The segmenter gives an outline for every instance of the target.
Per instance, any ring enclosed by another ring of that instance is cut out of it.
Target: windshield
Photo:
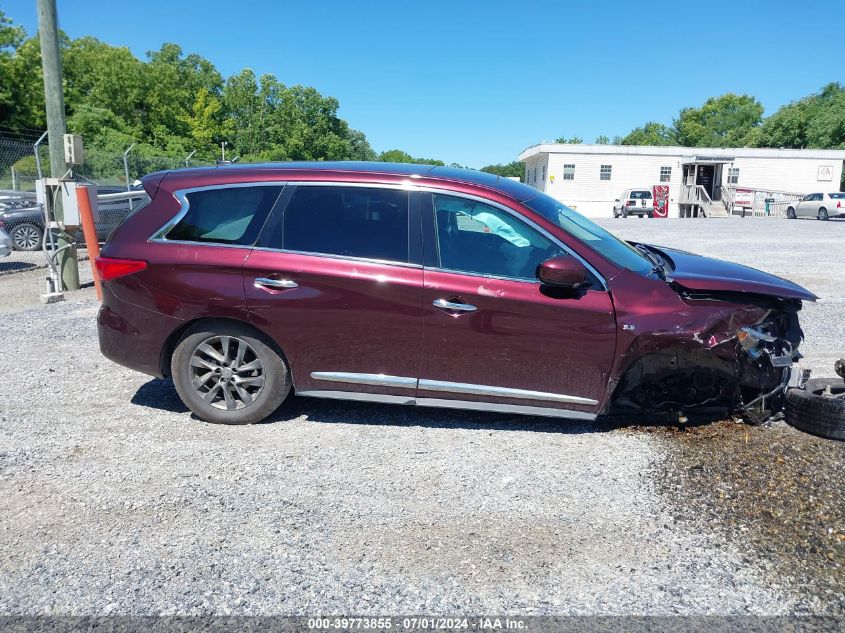
[[[627,243],[560,202],[544,194],[540,195],[523,203],[529,208],[556,224],[575,237],[584,242],[599,253],[614,263],[637,273],[646,274],[652,270],[653,264],[639,251]]]

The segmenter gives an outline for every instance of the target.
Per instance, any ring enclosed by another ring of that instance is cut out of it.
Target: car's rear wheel
[[[829,218],[826,208],[822,207],[821,207],[818,212],[818,219],[824,221],[828,220]]]
[[[248,326],[227,322],[206,322],[186,332],[174,351],[171,362],[171,371],[176,389],[184,403],[201,419],[212,423],[233,424],[247,424],[261,421],[277,409],[291,390],[290,374],[284,360],[268,339]]]
[[[623,218],[627,218],[628,216],[628,211],[624,208],[623,208],[621,213]]]
[[[15,249],[19,251],[32,251],[39,250],[42,245],[42,232],[40,228],[34,224],[30,223],[23,223],[13,228],[10,232],[10,236]]]
[[[793,207],[788,207],[787,210],[786,214],[788,219],[796,219],[796,215],[795,210]]]

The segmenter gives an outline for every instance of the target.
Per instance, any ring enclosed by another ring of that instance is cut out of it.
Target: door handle
[[[292,280],[284,279],[256,278],[254,284],[255,288],[259,288],[273,290],[298,288],[298,284]]]
[[[469,304],[452,302],[443,298],[434,300],[432,305],[436,308],[445,312],[455,311],[458,312],[473,312],[477,310],[476,306]]]

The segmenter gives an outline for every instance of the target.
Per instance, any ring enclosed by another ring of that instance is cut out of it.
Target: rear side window
[[[647,200],[652,198],[652,195],[650,191],[639,190],[637,191],[632,191],[630,195],[630,199],[636,199],[634,200],[645,199]]]
[[[285,210],[283,219],[271,240],[270,247],[302,252],[346,256],[402,262],[409,262],[408,192],[394,189],[338,186],[300,186],[296,190]]]
[[[829,194],[830,198],[832,199],[841,200],[845,200],[845,193],[840,192],[838,193],[833,193]]]
[[[254,243],[272,207],[282,190],[282,186],[240,186],[193,191],[187,194],[188,211],[166,235],[168,240],[241,245],[250,245]]]

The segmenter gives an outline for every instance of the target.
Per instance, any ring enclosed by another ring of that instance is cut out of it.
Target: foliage
[[[655,122],[648,122],[641,127],[636,128],[626,136],[620,140],[620,144],[625,145],[638,145],[665,146],[678,144],[673,130],[662,124]]]
[[[610,144],[610,138],[605,135],[600,135],[595,139],[594,144],[605,145]]]
[[[752,141],[755,131],[762,123],[763,105],[751,96],[728,93],[721,96],[708,99],[700,108],[683,108],[674,124],[675,136],[680,145],[696,147],[739,147],[748,145]]]
[[[583,139],[576,135],[567,139],[565,136],[561,136],[556,139],[554,143],[569,144],[579,144],[583,143]]]
[[[432,159],[416,158],[401,150],[395,149],[382,152],[378,157],[378,161],[401,163],[416,163],[440,166],[446,165],[443,161]]]
[[[524,164],[519,161],[515,161],[505,164],[488,165],[481,168],[481,171],[487,172],[501,176],[508,177],[518,177],[522,180],[524,176],[525,168]]]
[[[819,92],[784,106],[765,120],[754,140],[756,145],[762,147],[807,148],[834,148],[845,149],[845,87],[838,83],[830,83]]]
[[[114,161],[132,142],[135,161],[154,156],[170,156],[179,163],[195,149],[194,161],[211,162],[220,156],[220,143],[225,140],[227,157],[239,155],[242,162],[274,160],[385,160],[443,165],[443,161],[416,158],[399,149],[376,154],[362,132],[352,129],[338,114],[339,102],[307,86],[286,86],[270,73],[258,77],[249,68],[224,79],[211,62],[197,54],[185,54],[176,43],[164,43],[159,50],[148,52],[146,62],[137,58],[125,47],[114,47],[90,36],[72,40],[62,35],[62,51],[68,131],[83,135],[91,169],[122,173],[122,163]],[[35,37],[27,38],[24,29],[14,25],[0,10],[0,121],[7,130],[42,130],[46,127],[39,41]]]

